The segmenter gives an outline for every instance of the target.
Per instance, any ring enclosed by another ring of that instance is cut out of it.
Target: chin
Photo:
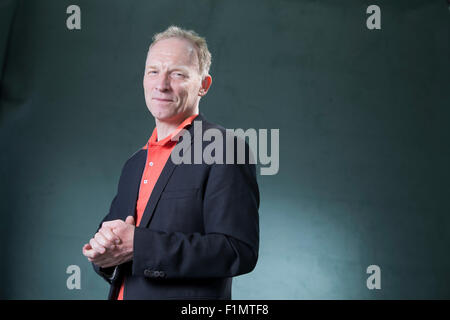
[[[176,110],[171,109],[157,108],[159,107],[152,109],[151,114],[152,112],[153,117],[161,121],[165,121],[170,120],[174,118],[178,115],[176,111]]]

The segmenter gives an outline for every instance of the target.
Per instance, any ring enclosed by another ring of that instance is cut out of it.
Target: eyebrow
[[[177,70],[181,70],[187,72],[189,71],[189,69],[185,67],[181,66],[175,66],[169,69],[170,70],[172,71]],[[152,68],[158,68],[158,66],[156,65],[149,65],[145,68],[149,69]]]

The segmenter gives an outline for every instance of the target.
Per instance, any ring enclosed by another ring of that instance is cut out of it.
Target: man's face
[[[143,84],[146,104],[149,110],[155,118],[161,121],[175,122],[184,120],[185,116],[190,115],[196,109],[200,97],[199,92],[202,86],[202,81],[199,69],[198,59],[196,51],[192,44],[188,40],[174,38],[157,41],[149,51],[147,56]]]

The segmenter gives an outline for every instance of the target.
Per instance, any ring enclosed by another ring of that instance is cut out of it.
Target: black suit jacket
[[[152,192],[139,226],[135,228],[133,260],[118,266],[104,269],[94,265],[94,270],[111,284],[109,299],[116,299],[121,284],[125,276],[124,299],[231,299],[231,289],[232,277],[252,271],[257,263],[259,243],[259,192],[256,177],[255,165],[248,163],[248,145],[245,144],[247,159],[246,164],[198,164],[174,164],[170,156]],[[146,150],[139,150],[124,165],[119,182],[117,194],[113,200],[109,212],[101,222],[119,219],[125,220],[128,215],[135,215],[139,186],[146,160]],[[201,113],[193,121],[202,121],[202,131],[213,128],[221,131],[225,138],[225,129],[206,120]],[[194,136],[201,132],[194,132],[194,124],[186,127],[194,142]],[[236,147],[238,139],[234,138],[234,157],[236,161]],[[211,142],[203,142],[202,149]],[[194,147],[191,143],[192,163]],[[222,158],[226,159],[225,149]]]

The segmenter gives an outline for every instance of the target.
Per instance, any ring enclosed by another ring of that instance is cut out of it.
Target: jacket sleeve
[[[134,243],[134,252],[132,270],[133,275],[157,278],[192,278],[231,277],[250,272],[254,269],[258,258],[259,240],[259,192],[256,177],[255,164],[213,164],[210,170],[203,199],[203,214],[205,234],[196,233],[166,232],[139,227],[135,228]]]

